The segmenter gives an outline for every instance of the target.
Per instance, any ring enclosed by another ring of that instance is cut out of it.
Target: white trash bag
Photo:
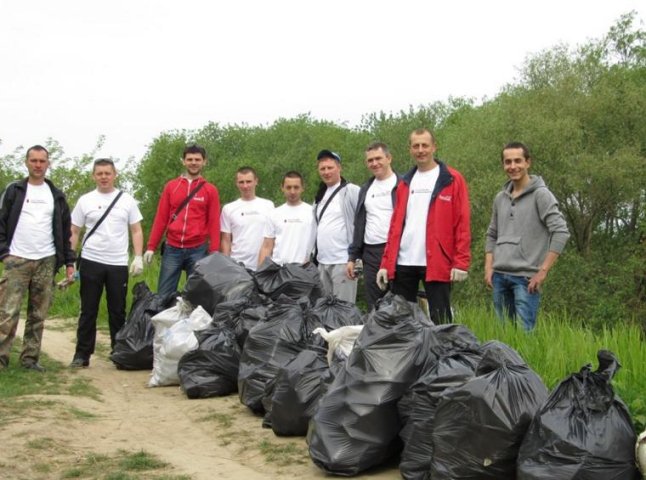
[[[327,360],[329,366],[333,366],[334,360],[347,359],[351,352],[356,340],[363,328],[363,325],[352,325],[338,328],[329,332],[320,327],[315,329],[312,333],[320,335],[328,344]]]
[[[179,361],[183,354],[198,347],[198,341],[193,332],[209,327],[212,318],[200,305],[192,311],[192,307],[181,299],[178,299],[178,303],[173,307],[157,314],[151,319],[156,330],[153,344],[154,352],[152,373],[148,385],[150,387],[160,386],[179,385],[178,366]]]

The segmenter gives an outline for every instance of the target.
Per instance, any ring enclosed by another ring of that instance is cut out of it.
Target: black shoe
[[[72,360],[72,361],[69,366],[71,368],[85,368],[89,366],[89,360],[77,357]]]
[[[41,373],[43,373],[47,370],[37,362],[30,362],[28,363],[23,363],[21,368],[34,371]]]

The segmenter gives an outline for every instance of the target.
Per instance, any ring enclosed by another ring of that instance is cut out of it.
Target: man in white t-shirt
[[[301,197],[304,191],[303,179],[301,174],[295,171],[291,171],[286,173],[283,179],[281,189],[287,202],[274,209],[269,215],[269,219],[265,225],[264,239],[259,254],[258,263],[259,267],[267,257],[271,257],[274,262],[281,265],[289,263],[296,263],[303,264],[309,261],[315,238],[315,226],[312,214],[312,206],[302,201]]]
[[[346,269],[348,258],[348,248],[353,239],[354,223],[359,191],[359,187],[346,181],[341,175],[341,157],[336,153],[329,150],[321,150],[317,156],[317,167],[321,182],[315,198],[314,213],[317,224],[317,232],[316,245],[318,266],[322,287],[326,294],[333,294],[339,299],[354,303],[356,299],[357,282],[356,278],[349,278],[346,273]]]
[[[53,295],[54,275],[61,266],[66,265],[66,283],[74,280],[74,252],[70,247],[70,212],[64,195],[45,176],[50,165],[49,152],[43,146],[35,145],[27,150],[25,162],[28,172],[28,178],[9,184],[0,197],[0,259],[5,266],[0,282],[0,370],[7,368],[12,345],[15,336],[24,294],[28,291],[28,303],[20,362],[23,368],[42,373],[45,369],[38,363],[41,346],[44,324]]]
[[[242,262],[246,268],[255,271],[257,268],[258,254],[263,242],[265,226],[269,213],[274,209],[274,203],[267,199],[256,197],[256,188],[258,184],[258,178],[254,169],[250,167],[242,167],[237,170],[236,177],[236,185],[240,193],[240,198],[223,206],[220,220],[220,229],[221,233],[220,250],[222,254],[229,256],[238,262]]]
[[[365,292],[368,309],[372,310],[377,300],[385,294],[376,284],[376,276],[379,269],[387,237],[395,199],[395,191],[399,178],[391,168],[392,158],[388,146],[380,142],[373,142],[365,149],[365,160],[367,168],[374,175],[360,187],[355,220],[353,241],[348,249],[348,262],[346,268],[348,278],[355,278],[355,265],[357,260],[361,259],[363,263]]]
[[[95,349],[96,335],[96,326],[99,304],[105,286],[111,344],[111,348],[114,348],[116,334],[125,322],[128,275],[129,246],[128,233],[130,231],[135,256],[130,266],[130,273],[137,276],[143,272],[143,234],[141,224],[142,216],[135,200],[124,191],[118,199],[119,192],[114,186],[117,174],[113,161],[109,159],[97,159],[94,163],[92,177],[96,184],[96,189],[80,197],[72,213],[72,232],[71,243],[73,248],[77,247],[82,227],[86,228],[85,238],[81,246],[80,279],[81,310],[78,322],[76,350],[70,366],[74,368],[87,367]],[[98,227],[93,229],[113,202],[113,206]]]
[[[450,299],[451,283],[466,280],[470,263],[470,212],[468,191],[466,182],[460,173],[434,157],[437,148],[435,138],[430,130],[422,128],[411,132],[409,139],[409,147],[411,156],[417,165],[404,175],[396,190],[396,199],[380,269],[377,275],[377,284],[385,290],[389,280],[393,280],[392,292],[403,296],[410,302],[416,301],[420,281],[422,280],[429,305],[431,319],[436,323],[450,322],[452,318]]]

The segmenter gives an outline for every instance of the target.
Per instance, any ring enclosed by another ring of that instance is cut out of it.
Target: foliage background
[[[164,183],[182,172],[181,153],[187,143],[196,142],[206,147],[210,159],[204,175],[218,187],[223,204],[238,198],[234,182],[235,170],[244,165],[254,166],[261,180],[257,193],[280,204],[283,200],[278,186],[286,170],[299,170],[306,178],[306,200],[311,202],[318,183],[315,154],[326,147],[342,154],[343,176],[359,185],[367,179],[362,150],[374,139],[387,143],[393,152],[395,168],[402,173],[412,166],[406,146],[409,132],[423,126],[434,130],[439,144],[438,156],[463,173],[469,185],[472,211],[473,259],[469,281],[454,290],[455,304],[460,305],[489,305],[490,295],[483,283],[484,234],[489,221],[493,197],[505,181],[499,158],[501,147],[512,139],[527,143],[533,154],[532,172],[543,177],[560,202],[573,237],[545,285],[543,307],[546,313],[563,313],[573,321],[597,328],[635,320],[646,328],[646,248],[645,235],[646,167],[646,35],[634,12],[623,16],[604,37],[573,48],[562,44],[527,57],[517,80],[505,86],[496,97],[478,102],[469,98],[455,98],[394,113],[367,113],[359,126],[352,127],[314,119],[306,113],[295,118],[282,118],[269,125],[222,125],[212,122],[197,130],[178,130],[160,133],[140,162],[125,165],[120,172],[121,186],[135,193],[149,230]],[[46,143],[52,152],[51,178],[66,191],[72,206],[80,194],[94,187],[87,173],[96,151],[78,158],[66,158],[58,142],[51,139]],[[0,187],[22,174],[22,149],[0,159]]]

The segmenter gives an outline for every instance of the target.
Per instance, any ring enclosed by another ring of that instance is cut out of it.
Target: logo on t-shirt
[[[432,189],[428,188],[418,188],[420,189],[412,190],[411,189],[411,194],[427,194],[432,193]]]
[[[373,193],[371,196],[371,198],[377,198],[390,195],[392,193],[389,191],[385,191],[381,192]]]

